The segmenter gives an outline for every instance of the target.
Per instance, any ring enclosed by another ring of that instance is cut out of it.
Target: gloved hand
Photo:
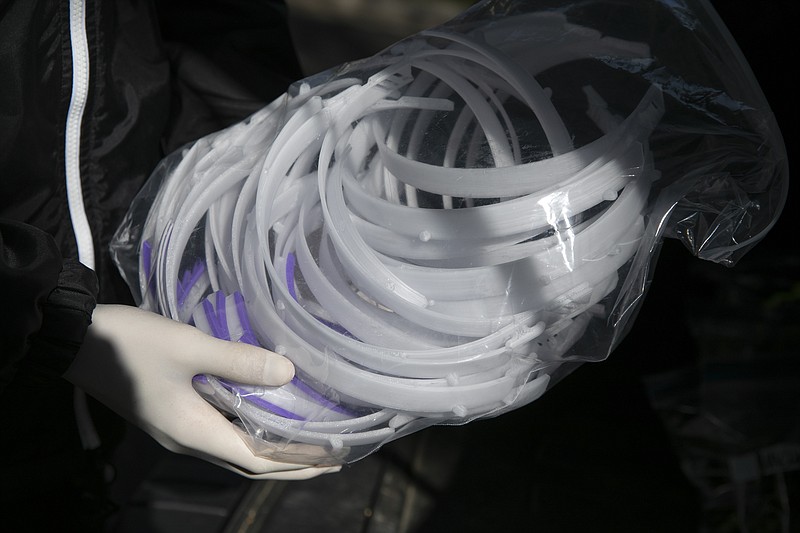
[[[317,467],[273,461],[255,456],[240,436],[244,433],[198,395],[192,386],[192,376],[207,373],[245,383],[279,386],[292,379],[295,369],[289,360],[275,353],[243,343],[234,343],[213,338],[195,328],[131,306],[97,305],[83,345],[64,377],[122,416],[143,429],[169,450],[199,457],[251,478],[264,479],[304,479],[339,470],[340,467]]]

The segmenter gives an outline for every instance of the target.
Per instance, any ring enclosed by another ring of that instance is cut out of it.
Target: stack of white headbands
[[[592,320],[604,321],[618,284],[618,271],[631,261],[644,231],[643,212],[654,175],[647,140],[664,112],[661,91],[653,86],[640,91],[638,104],[627,117],[612,114],[595,88],[583,87],[586,111],[597,128],[597,139],[575,149],[570,130],[535,75],[550,67],[593,57],[647,58],[647,46],[602,37],[599,33],[567,24],[561,15],[528,16],[528,24],[559,35],[558,44],[520,51],[494,48],[495,37],[511,31],[500,22],[479,34],[426,31],[384,54],[318,84],[306,82],[244,122],[196,143],[184,151],[161,187],[142,232],[140,273],[143,306],[196,326],[218,337],[263,345],[290,358],[298,369],[294,382],[277,389],[241,385],[209,376],[195,379],[198,390],[241,419],[251,434],[267,443],[298,443],[323,447],[350,460],[411,429],[434,423],[458,423],[507,411],[536,399],[547,387],[550,372],[565,360]],[[530,142],[532,124],[541,131],[539,144]]]

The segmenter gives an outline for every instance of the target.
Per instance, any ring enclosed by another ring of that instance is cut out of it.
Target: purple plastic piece
[[[218,324],[220,329],[221,337],[226,340],[231,340],[230,332],[228,326],[226,304],[226,298],[222,291],[217,291],[215,295],[216,303],[216,314],[218,318]]]
[[[206,270],[203,262],[197,261],[191,270],[184,271],[182,278],[178,282],[177,287],[178,305],[183,306],[186,298],[191,290]]]
[[[294,276],[296,262],[295,253],[288,253],[286,261],[286,278],[288,292],[296,302],[298,300],[296,292]]]
[[[221,325],[217,314],[214,309],[214,307],[208,299],[204,299],[202,303],[203,308],[210,327],[212,335],[217,338],[225,340],[231,340],[227,335],[227,327]]]
[[[152,269],[152,246],[148,240],[144,240],[142,244],[142,250],[141,254],[143,266],[147,283],[148,291],[154,295],[156,294],[156,282],[155,277],[151,277]],[[141,296],[144,298],[144,294]]]
[[[233,382],[224,379],[218,378],[219,382],[227,389],[233,393],[237,394],[250,403],[260,408],[271,412],[279,416],[292,420],[305,421],[305,418],[271,403],[265,400],[256,394],[249,392],[239,385]]]

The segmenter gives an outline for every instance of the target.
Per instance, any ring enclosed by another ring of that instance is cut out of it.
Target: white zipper
[[[67,196],[71,221],[77,244],[79,261],[90,268],[95,269],[94,244],[84,205],[80,170],[81,132],[82,120],[89,92],[89,53],[85,22],[85,0],[71,0],[69,9],[70,33],[72,56],[72,90],[65,131],[65,165]]]
[[[85,22],[86,5],[84,0],[71,0],[69,7],[69,19],[72,61],[72,90],[65,131],[65,166],[67,197],[72,226],[77,245],[79,261],[91,269],[95,269],[94,243],[84,205],[80,167],[81,141],[81,129],[83,116],[89,94],[89,50]],[[89,412],[86,396],[83,390],[76,388],[73,396],[74,410],[79,433],[84,449],[89,450],[97,449],[101,442]]]

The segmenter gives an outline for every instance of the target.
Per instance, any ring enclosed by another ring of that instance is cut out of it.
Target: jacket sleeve
[[[14,221],[0,220],[0,289],[3,295],[0,311],[0,390],[4,389],[21,368],[25,368],[27,376],[41,381],[60,377],[70,365],[81,344],[96,304],[97,280],[95,273],[75,260],[63,259],[54,239],[48,234],[32,226]]]

